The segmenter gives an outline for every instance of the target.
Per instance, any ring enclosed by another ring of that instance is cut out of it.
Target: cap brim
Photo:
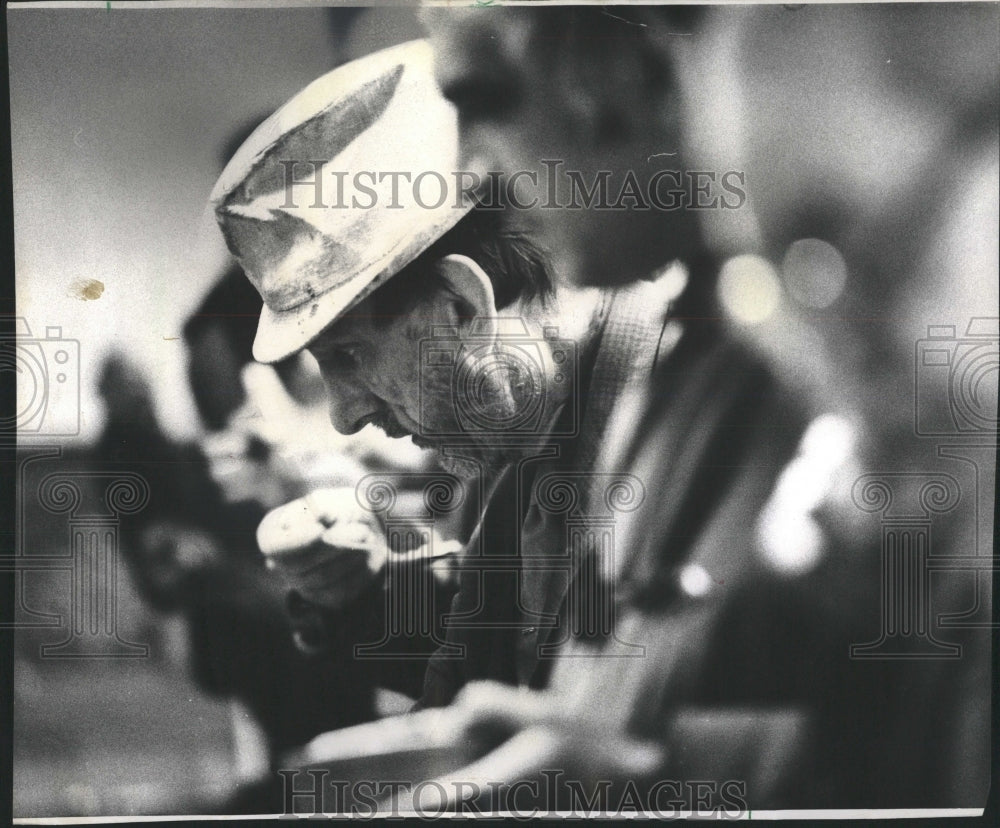
[[[265,305],[262,309],[253,347],[253,359],[263,363],[272,363],[280,361],[296,353],[304,348],[335,320],[370,293],[380,283],[376,278],[364,286],[358,285],[363,279],[359,277],[316,298],[304,306],[285,311],[273,311]]]
[[[470,203],[461,208],[449,207],[440,209],[438,220],[403,248],[389,252],[360,273],[302,305],[286,310],[275,311],[264,304],[261,314],[252,351],[254,359],[263,363],[274,363],[293,355],[307,346],[332,323],[407,266],[447,232],[473,208]]]

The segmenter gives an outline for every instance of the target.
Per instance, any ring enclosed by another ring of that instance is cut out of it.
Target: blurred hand
[[[386,564],[387,550],[384,528],[376,515],[358,505],[353,486],[318,490],[272,511],[262,520],[257,532],[257,540],[268,567],[284,579],[288,593],[288,605],[297,630],[297,643],[304,649],[322,648],[318,617],[320,610],[340,610],[369,585]]]

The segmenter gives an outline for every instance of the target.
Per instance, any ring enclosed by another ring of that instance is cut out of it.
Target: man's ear
[[[475,328],[477,335],[494,336],[497,327],[496,322],[498,314],[491,280],[482,268],[472,259],[464,255],[452,254],[439,260],[436,264],[436,269],[457,301],[457,321],[460,330],[466,330],[474,320],[479,320]]]

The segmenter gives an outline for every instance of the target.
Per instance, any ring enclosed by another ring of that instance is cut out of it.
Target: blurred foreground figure
[[[554,682],[575,674],[590,687],[566,731],[615,709],[633,734],[663,744],[665,759],[653,778],[743,781],[749,807],[981,807],[987,790],[989,591],[995,472],[997,345],[997,13],[995,8],[618,8],[596,9],[433,10],[427,13],[441,89],[458,107],[468,168],[507,173],[506,202],[526,206],[572,278],[593,285],[645,279],[675,258],[685,261],[690,282],[674,309],[666,355],[643,396],[625,398],[618,410],[621,441],[602,455],[604,471],[634,474],[647,489],[647,499],[616,526],[614,561],[605,556],[605,573],[623,601],[613,642],[590,650],[592,663],[576,671],[560,662]],[[478,706],[529,725],[526,700],[479,688]],[[629,641],[646,645],[646,662],[623,663],[617,684],[601,685],[602,655],[624,654]]]

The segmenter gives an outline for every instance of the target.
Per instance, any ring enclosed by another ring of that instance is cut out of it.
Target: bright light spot
[[[824,414],[811,422],[802,439],[797,456],[782,472],[772,496],[762,513],[757,526],[757,539],[764,560],[774,569],[785,574],[799,574],[815,566],[824,553],[824,535],[813,515],[831,494],[839,469],[851,458],[856,440],[854,428],[848,419],[834,414]]]
[[[806,457],[799,455],[783,471],[775,489],[774,502],[779,503],[782,509],[791,510],[805,514],[819,505],[826,494],[829,486],[829,470],[819,468]]]
[[[820,309],[828,307],[836,301],[843,291],[847,280],[847,266],[839,251],[828,243],[819,239],[811,238],[796,241],[786,251],[781,270],[785,286],[794,299],[803,306]]]
[[[801,452],[813,463],[827,470],[831,470],[845,462],[854,450],[856,440],[854,427],[846,417],[828,413],[818,417],[810,423],[802,439]]]
[[[709,574],[702,566],[695,564],[688,564],[680,572],[678,578],[681,589],[687,594],[692,597],[701,597],[707,594],[711,587],[711,580]]]
[[[764,559],[776,571],[789,575],[804,573],[816,565],[823,554],[823,533],[815,521],[807,514],[795,509],[784,509],[780,507],[770,510],[759,523],[758,538]]]
[[[676,261],[666,266],[653,276],[653,282],[657,287],[662,301],[666,302],[676,298],[683,292],[688,282],[688,272],[683,263]]]
[[[777,484],[774,499],[783,508],[796,510],[806,513],[818,507],[831,489],[837,469],[849,458],[853,450],[855,441],[853,428],[845,418],[831,414],[825,414],[811,422],[802,439],[797,456],[784,470]]]
[[[719,296],[724,308],[732,317],[741,322],[754,323],[762,322],[772,315],[777,308],[780,298],[781,289],[778,277],[771,263],[759,256],[746,254],[728,259],[721,269],[719,287]]]

